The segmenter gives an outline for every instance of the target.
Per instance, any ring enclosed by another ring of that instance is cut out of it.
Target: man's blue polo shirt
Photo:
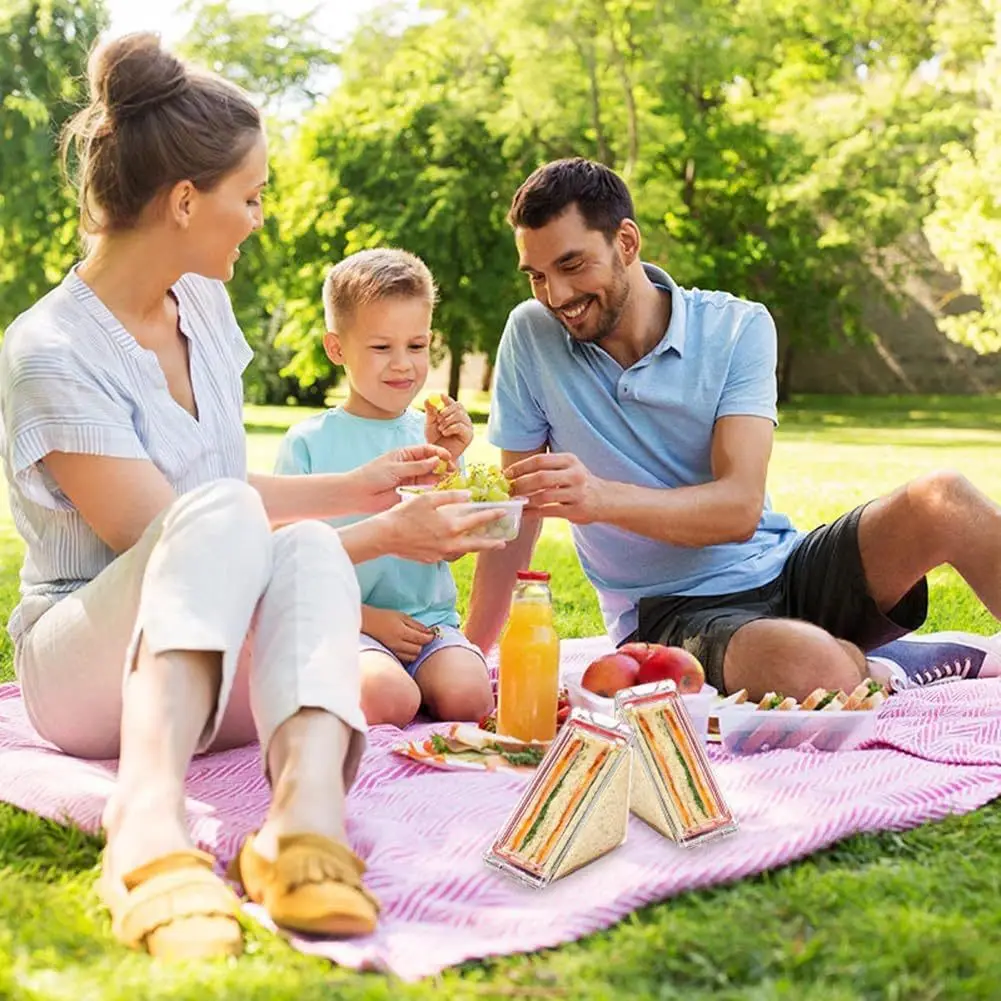
[[[751,415],[776,420],[776,330],[766,307],[724,293],[682,289],[661,269],[644,264],[649,279],[672,296],[672,316],[662,341],[646,356],[625,370],[598,345],[575,342],[547,308],[534,299],[521,303],[510,314],[498,351],[488,439],[501,450],[530,451],[548,443],[553,452],[572,452],[599,478],[657,488],[673,488],[711,482],[711,438],[715,421],[724,416]],[[606,627],[617,643],[636,629],[638,599],[656,595],[720,595],[757,587],[776,578],[800,536],[786,516],[773,511],[767,498],[758,529],[749,541],[696,548],[673,546],[604,524],[573,526],[573,536],[585,574],[597,590]]]

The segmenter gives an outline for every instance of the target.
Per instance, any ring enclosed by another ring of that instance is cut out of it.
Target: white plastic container
[[[561,684],[567,687],[571,707],[584,709],[610,716],[615,716],[615,699],[594,694],[582,686],[583,669],[570,671],[561,677]],[[698,694],[681,696],[691,718],[694,730],[703,742],[707,742],[709,716],[714,714],[712,708],[718,694],[716,688],[705,683]]]
[[[857,747],[872,736],[878,710],[829,712],[812,710],[762,710],[745,705],[718,707],[711,712],[718,717],[722,747],[730,754],[747,755],[771,750],[810,747],[819,751],[849,750]]]
[[[483,537],[513,542],[519,535],[523,509],[527,502],[526,497],[517,497],[507,501],[460,502],[450,506],[458,512],[484,511],[497,510],[504,512],[504,516],[496,521],[489,523],[470,533],[474,537]],[[410,499],[421,494],[431,492],[431,488],[421,487],[398,487],[397,492],[401,498]]]

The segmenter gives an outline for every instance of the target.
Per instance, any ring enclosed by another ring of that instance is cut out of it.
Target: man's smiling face
[[[609,240],[601,230],[589,229],[576,204],[571,206],[540,228],[517,227],[515,231],[520,269],[529,276],[534,297],[550,309],[576,341],[597,343],[615,332],[629,299],[630,289],[618,239]]]

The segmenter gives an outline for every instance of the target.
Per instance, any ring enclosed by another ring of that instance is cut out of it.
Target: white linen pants
[[[344,767],[346,787],[353,777],[364,745],[365,721],[361,708],[358,639],[360,632],[360,593],[355,571],[334,529],[320,522],[304,521],[272,532],[259,494],[242,480],[228,479],[208,483],[182,496],[96,578],[46,609],[16,644],[15,663],[28,715],[39,734],[70,755],[96,759],[118,757],[124,675],[132,670],[141,637],[152,654],[176,650],[220,651],[223,668],[217,704],[199,741],[199,751],[239,746],[259,738],[264,759],[274,730],[304,706],[328,710],[355,731]]]

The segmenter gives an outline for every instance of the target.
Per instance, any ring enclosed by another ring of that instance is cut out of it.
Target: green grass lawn
[[[727,887],[693,893],[646,908],[608,931],[553,951],[467,965],[412,987],[378,975],[353,974],[295,954],[277,939],[253,927],[244,959],[165,968],[114,944],[93,890],[100,841],[0,806],[0,998],[131,999],[346,999],[637,998],[738,1001],[800,1001],[998,999],[1001,994],[1001,807],[997,802],[973,814],[899,834],[856,837],[804,862]],[[915,475],[946,465],[964,472],[996,498],[1001,498],[1001,400],[990,399],[896,398],[884,400],[810,399],[784,408],[769,483],[773,503],[793,516],[800,527],[811,527]],[[535,563],[553,572],[559,627],[565,637],[594,634],[602,629],[596,603],[580,572],[565,525],[547,525]],[[927,627],[993,632],[999,628],[953,572],[943,569],[932,577],[932,613]],[[284,427],[309,411],[248,407],[251,465],[267,470]],[[5,615],[16,599],[20,547],[4,506],[0,510],[0,601]],[[473,562],[468,557],[454,565],[465,605]],[[10,678],[10,647],[0,648],[0,680]],[[492,453],[479,430],[474,455],[486,458]]]

